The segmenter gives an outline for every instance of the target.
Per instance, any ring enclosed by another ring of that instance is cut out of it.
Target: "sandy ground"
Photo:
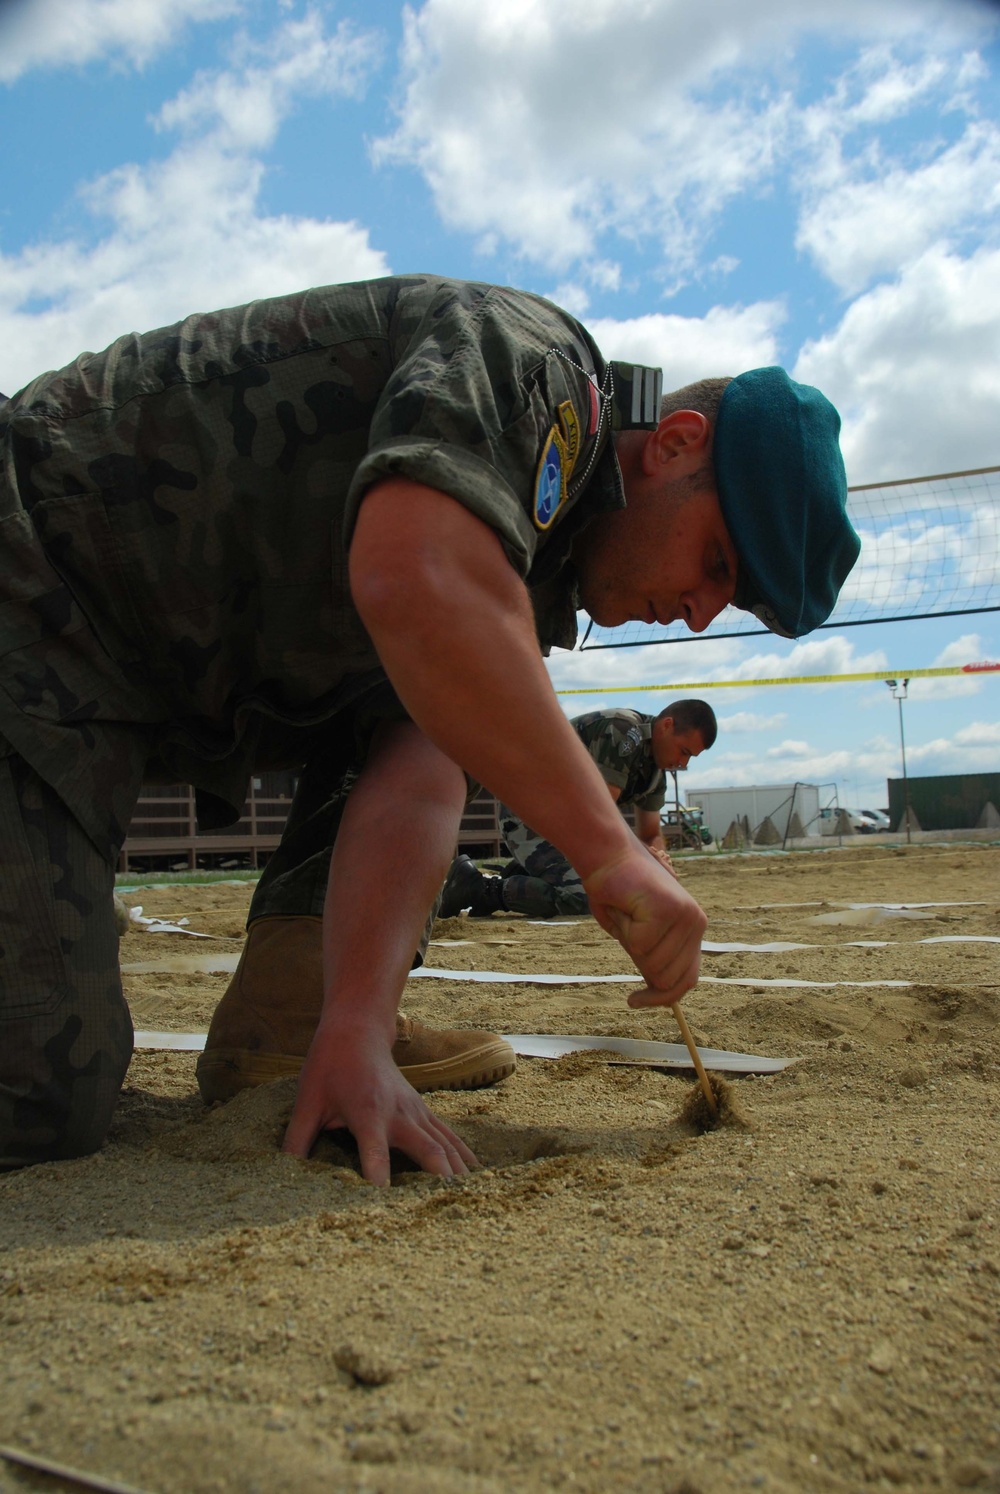
[[[291,1086],[273,1085],[206,1113],[196,1096],[193,1054],[137,1053],[110,1142],[97,1157],[0,1177],[0,1440],[160,1494],[386,1491],[642,1490],[657,1494],[1000,1488],[997,1328],[1000,1270],[998,1155],[1000,944],[920,941],[1000,933],[1000,847],[884,847],[868,843],[811,854],[703,857],[684,862],[684,881],[709,911],[711,940],[812,943],[808,950],[705,955],[702,973],[743,982],[699,985],[684,1006],[700,1042],[801,1060],[778,1076],[732,1081],[741,1122],[699,1135],[680,1115],[690,1077],[610,1064],[595,1055],[526,1061],[497,1089],[434,1099],[485,1164],[476,1176],[449,1183],[402,1171],[389,1191],[361,1184],[347,1154],[330,1142],[305,1165],[276,1151]],[[408,987],[407,1010],[430,1022],[517,1032],[580,1032],[679,1040],[670,1015],[626,1009],[628,983],[554,987],[419,980]],[[619,949],[588,921],[566,927],[461,918],[438,925],[432,963],[454,969],[617,974],[629,968]],[[204,1028],[228,977],[191,973],[126,976],[137,1027]],[[233,941],[196,950],[238,950],[249,887],[145,889],[128,900]],[[850,926],[812,922],[848,902],[937,902],[921,916]],[[195,942],[131,931],[121,947],[124,963],[190,954]],[[57,1487],[0,1462],[0,1490]],[[862,984],[770,987],[775,978]]]

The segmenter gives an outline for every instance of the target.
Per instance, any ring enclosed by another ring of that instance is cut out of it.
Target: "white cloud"
[[[954,676],[937,679],[913,679],[908,687],[908,697],[914,701],[937,700],[976,695],[984,691],[997,691],[1000,684],[1000,676],[984,674]],[[954,640],[938,653],[930,667],[960,667],[983,660],[982,640],[978,634],[966,634]],[[996,697],[1000,708],[1000,691]]]
[[[790,739],[786,740],[766,750],[765,756],[770,759],[779,758],[802,758],[811,754],[812,749],[806,741]]]
[[[687,790],[735,785],[805,782],[836,787],[840,803],[879,806],[885,802],[887,779],[901,776],[897,709],[886,687],[878,683],[754,687],[750,681],[822,674],[890,673],[880,631],[874,648],[871,635],[826,633],[790,646],[775,641],[773,648],[750,650],[763,639],[702,640],[670,646],[555,654],[548,664],[556,688],[593,686],[585,696],[562,696],[563,710],[571,716],[606,705],[625,704],[654,713],[670,698],[666,693],[620,692],[615,686],[669,680],[678,694],[686,681],[706,681],[702,693],[718,713],[720,733],[716,746],[693,764],[685,782]],[[908,766],[912,774],[995,770],[1000,726],[988,719],[970,722],[956,713],[951,735],[941,735],[940,699],[982,691],[988,702],[1000,701],[1000,678],[987,676],[912,683],[904,710]],[[979,660],[989,652],[980,633],[965,633],[945,643],[931,663],[945,666]],[[710,681],[746,679],[744,688],[711,689]],[[894,631],[893,668],[905,649],[905,635]]]
[[[858,807],[878,806],[885,802],[886,779],[901,777],[900,739],[882,731],[868,738],[857,738],[845,727],[831,731],[824,745],[809,737],[789,737],[753,754],[727,751],[727,739],[721,735],[717,749],[693,766],[698,788],[801,782],[824,786],[830,791],[835,787],[840,804]],[[907,764],[910,775],[991,770],[996,764],[996,732],[985,722],[956,731],[953,737],[937,737],[925,742],[919,739],[920,721],[907,717]]]
[[[795,377],[823,388],[845,417],[842,444],[850,482],[861,483],[1000,465],[1000,250],[985,246],[966,258],[939,248],[928,250],[893,283],[880,285],[851,303],[836,330],[804,347],[794,368]]]
[[[963,634],[947,644],[938,654],[933,662],[933,667],[962,666],[980,660],[982,652],[982,641],[979,633]]]
[[[848,295],[858,292],[876,275],[897,272],[942,238],[951,238],[979,220],[988,220],[1000,205],[1000,130],[990,123],[973,123],[958,142],[915,169],[893,165],[871,179],[857,179],[853,173],[813,198],[800,222],[795,246],[811,253],[821,270]]]
[[[956,732],[954,742],[962,748],[977,748],[981,746],[991,749],[994,754],[1000,746],[1000,721],[974,722]]]
[[[727,751],[727,738],[721,734],[718,747],[711,757],[697,760],[697,787],[702,788],[759,783],[805,782],[836,785],[840,804],[883,803],[886,779],[901,777],[900,739],[884,731],[866,739],[853,740],[845,727],[823,746],[808,738],[790,737],[752,755]],[[952,735],[936,734],[924,740],[923,732],[938,725],[939,718],[905,706],[907,767],[910,777],[995,771],[1000,737],[1000,724],[994,721],[976,721],[956,729]]]
[[[751,691],[756,680],[880,671],[886,667],[885,653],[878,648],[867,654],[855,653],[855,643],[832,631],[798,643],[785,650],[747,652],[756,639],[700,639],[659,646],[556,651],[547,662],[550,677],[556,690],[580,689],[592,693],[655,685],[670,690],[717,687],[721,681],[747,681],[746,691]],[[743,686],[730,684],[725,687],[736,692],[725,697],[726,702],[744,698]],[[749,721],[762,718],[747,717],[744,729],[749,729]],[[825,690],[826,686],[808,686],[812,690]]]
[[[542,262],[558,265],[595,256],[599,237],[609,225],[668,244],[676,264],[690,259],[696,221],[709,219],[730,196],[767,170],[785,113],[783,99],[743,101],[736,86],[714,108],[695,98],[692,87],[738,61],[747,8],[719,3],[714,25],[706,26],[692,7],[641,0],[592,0],[583,8],[558,0],[514,0],[502,6],[474,6],[463,0],[428,0],[420,12],[409,15],[404,56],[405,93],[397,132],[379,143],[379,159],[412,163],[425,173],[445,222],[474,234],[496,234]],[[770,33],[784,5],[755,6],[762,14],[758,30]]]
[[[752,712],[740,711],[730,715],[716,714],[720,732],[729,736],[777,729],[787,720],[786,713],[782,712],[767,716]]]
[[[257,151],[271,144],[280,125],[299,97],[320,95],[360,97],[381,47],[373,33],[356,33],[351,26],[343,22],[331,36],[325,34],[320,16],[313,11],[302,19],[290,21],[260,45],[241,43],[240,69],[199,72],[191,85],[162,107],[157,118],[157,127],[196,137],[208,131],[219,150]]]
[[[586,693],[561,696],[561,705],[568,717],[609,705],[623,705],[654,713],[678,693],[703,695],[718,713],[720,733],[716,747],[691,767],[690,786],[705,787],[768,782],[828,782],[847,777],[867,782],[870,796],[898,761],[898,746],[881,735],[860,747],[845,745],[857,735],[855,722],[862,703],[870,704],[871,685],[786,686],[780,697],[781,709],[768,713],[753,708],[773,701],[775,687],[754,687],[753,679],[879,671],[886,666],[882,652],[856,653],[854,643],[836,634],[794,645],[787,653],[748,653],[749,640],[709,640],[660,647],[557,653],[549,661],[549,672],[556,690],[581,689]],[[797,733],[813,731],[819,716],[830,722],[831,745],[818,749],[804,733],[770,744],[766,738],[794,720]],[[747,680],[746,687],[712,688],[715,681]],[[666,688],[654,692],[623,688],[655,682]],[[738,739],[754,734],[753,750],[743,750]],[[892,704],[886,691],[883,707],[887,712]]]
[[[927,741],[911,743],[907,736],[906,752],[908,777],[997,772],[997,749],[1000,742],[1000,732],[994,722],[975,722],[960,730],[952,737],[936,737]],[[898,758],[890,776],[902,777]]]
[[[926,56],[913,63],[901,62],[887,46],[867,49],[862,54],[855,72],[862,85],[861,97],[844,111],[843,122],[852,127],[882,123],[898,118],[927,96],[946,76],[946,65],[940,57]],[[828,114],[819,127],[825,131],[830,122]]]
[[[590,303],[590,295],[585,287],[574,281],[567,281],[558,285],[549,297],[553,302],[578,318],[584,318]]]
[[[853,170],[874,171],[884,160],[875,127],[895,122],[922,105],[930,106],[943,99],[946,106],[961,107],[967,102],[967,90],[977,79],[967,52],[945,57],[915,31],[908,44],[916,44],[918,56],[904,60],[889,42],[861,47],[855,59],[831,77],[825,94],[802,108],[798,124],[809,161],[809,181],[802,184],[820,193],[843,184]],[[854,138],[860,140],[857,157],[852,159],[847,153]],[[925,40],[925,49],[920,53],[921,40]]]
[[[122,59],[139,68],[172,43],[187,25],[234,15],[243,10],[244,0],[12,0],[7,0],[0,23],[0,82],[10,83],[28,71],[42,67],[79,67],[103,58]]]
[[[735,676],[748,679],[865,673],[885,668],[885,654],[880,648],[866,654],[855,654],[855,643],[831,631],[795,644],[787,653],[758,651],[743,659],[736,668]],[[820,685],[809,685],[810,690],[827,688]],[[828,688],[842,688],[832,685]]]
[[[898,763],[898,744],[894,750],[889,740],[869,743],[860,748],[841,746],[823,749],[804,739],[791,738],[768,749],[751,754],[715,750],[697,760],[697,788],[793,783],[798,782],[826,786],[837,784],[840,803],[849,802],[841,783],[867,782],[871,794],[875,784],[879,785],[878,799],[883,795],[885,779]],[[724,738],[718,745],[724,749]]]
[[[252,150],[269,140],[304,91],[340,94],[357,90],[360,70],[372,54],[365,41],[345,32],[327,38],[313,20],[282,27],[271,37],[268,66],[249,55],[243,69],[204,77],[160,113],[163,127],[173,123],[191,132],[164,160],[122,166],[86,186],[81,197],[95,221],[110,225],[93,246],[72,241],[41,243],[0,259],[0,388],[9,394],[48,367],[58,367],[83,349],[99,349],[124,332],[170,323],[182,315],[320,284],[387,274],[386,256],[371,246],[367,230],[356,223],[261,213],[259,199],[264,169]],[[263,100],[266,125],[254,127],[252,99]]]
[[[664,368],[664,390],[676,389],[699,378],[738,373],[777,362],[777,335],[785,313],[781,303],[770,301],[743,307],[713,307],[701,318],[666,314],[651,314],[627,320],[588,318],[587,325],[605,356]]]
[[[671,279],[694,273],[703,240],[725,206],[737,196],[768,188],[777,164],[809,142],[808,120],[793,93],[800,83],[794,49],[808,35],[834,35],[840,44],[899,40],[932,54],[936,43],[953,49],[981,33],[972,5],[892,0],[831,0],[822,7],[803,6],[796,0],[716,0],[699,7],[680,0],[587,0],[510,0],[504,5],[474,5],[465,0],[429,0],[408,14],[398,128],[376,144],[376,159],[411,164],[424,173],[444,222],[492,245],[505,241],[521,254],[560,268],[601,258],[606,235],[659,248]],[[845,102],[857,124],[893,118],[937,82],[934,61],[899,66],[888,57],[865,82],[861,99]],[[975,79],[967,67],[961,77],[967,89]],[[822,132],[813,119],[813,142]]]
[[[910,515],[905,523],[885,524],[876,532],[862,524],[857,526],[862,543],[861,556],[841,591],[840,605],[862,604],[864,613],[883,610],[895,616],[986,604],[986,589],[1000,584],[1000,514],[980,504],[956,517],[952,508],[935,522],[927,523],[919,512]]]
[[[642,705],[641,709],[658,710],[665,701],[666,692],[675,690],[686,682],[727,677],[739,656],[739,645],[733,641],[707,641],[622,649],[588,649],[571,652],[557,651],[546,662],[555,690],[579,690],[591,695],[613,692],[616,700],[639,704],[642,697],[636,692],[634,700],[628,697],[628,688],[657,686],[656,690],[642,690],[653,704]],[[664,693],[664,699],[658,699],[660,687]]]

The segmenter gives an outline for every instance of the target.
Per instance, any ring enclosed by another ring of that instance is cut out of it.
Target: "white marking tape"
[[[607,1051],[619,1054],[634,1062],[681,1069],[693,1069],[691,1057],[684,1045],[609,1036],[505,1034],[506,1039],[522,1057],[558,1058],[577,1051]],[[744,1073],[777,1073],[797,1060],[760,1056],[699,1047],[698,1052],[705,1066],[714,1070]]]
[[[198,932],[188,927],[189,919],[185,916],[173,922],[158,918],[151,918],[143,916],[142,904],[131,908],[128,915],[130,922],[150,934],[167,933],[175,933],[198,939],[221,939],[232,943],[234,936],[222,936]],[[234,937],[242,939],[242,935]]]
[[[913,909],[899,909],[867,908],[865,909],[844,909],[810,916],[807,921],[811,924],[827,927],[876,927],[891,921],[934,921],[935,915],[930,912]]]
[[[1000,943],[1000,936],[978,935],[950,935],[929,937],[916,942],[922,944],[959,943]]]
[[[698,984],[723,984],[737,986],[760,986],[772,988],[817,988],[856,987],[871,988],[880,987],[907,988],[913,985],[912,981],[902,980],[837,981],[817,981],[802,979],[778,978],[730,977],[716,977],[701,975]]]
[[[638,984],[642,980],[636,972],[620,975],[576,975],[543,973],[535,974],[467,970],[447,970],[426,966],[410,971],[410,979],[427,978],[488,983],[561,985],[571,984],[622,983]]]
[[[194,1033],[159,1030],[136,1030],[134,1036],[134,1048],[145,1049],[199,1052],[204,1049],[208,1033]]]
[[[854,909],[873,907],[882,908],[965,907],[974,906],[986,906],[985,901],[916,903],[846,903],[830,899],[831,906]],[[789,908],[818,907],[824,906],[822,901],[814,901],[749,905],[733,905],[733,911],[754,911]]]
[[[879,908],[889,910],[952,907],[985,906],[985,902],[909,902],[835,903],[834,906],[855,909]]]
[[[683,1045],[608,1036],[525,1034],[503,1035],[518,1054],[526,1057],[557,1058],[576,1051],[608,1051],[617,1053],[634,1062],[681,1069],[692,1068],[690,1056]],[[698,1051],[706,1066],[716,1070],[746,1073],[777,1073],[796,1060],[730,1052],[701,1047]],[[207,1034],[149,1030],[135,1032],[135,1047],[139,1049],[200,1052],[204,1049]]]
[[[776,909],[811,907],[819,907],[823,905],[821,899],[803,902],[783,902],[767,904],[747,905],[733,905],[733,911],[756,911]]]
[[[637,973],[614,975],[578,975],[543,973],[533,974],[502,972],[444,970],[425,966],[410,973],[410,979],[426,978],[487,983],[542,985],[559,985],[608,983],[641,985],[641,978]],[[909,987],[913,982],[899,980],[843,981],[822,982],[801,979],[749,977],[713,977],[702,975],[698,984],[710,983],[749,986],[800,987]]]
[[[795,943],[778,941],[761,944],[754,944],[738,942],[720,942],[704,940],[701,947],[703,953],[728,953],[761,952],[774,953],[801,950],[822,947],[815,944],[805,943]]]

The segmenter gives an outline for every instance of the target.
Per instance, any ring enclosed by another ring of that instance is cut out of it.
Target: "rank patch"
[[[564,401],[557,409],[566,443],[569,466],[571,471],[579,455],[581,440],[580,423],[573,405],[571,401]]]
[[[534,521],[537,528],[543,532],[551,526],[567,495],[567,486],[580,451],[581,441],[580,424],[572,401],[565,401],[558,408],[559,424],[551,427],[542,452],[537,470],[534,500]]]
[[[596,435],[600,422],[600,405],[598,392],[593,381],[588,379],[589,405],[590,403],[588,435]]]

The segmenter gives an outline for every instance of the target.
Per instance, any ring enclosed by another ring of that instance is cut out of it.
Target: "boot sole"
[[[303,1058],[288,1055],[268,1054],[236,1049],[213,1049],[202,1054],[197,1061],[196,1074],[203,1100],[207,1104],[230,1099],[242,1090],[298,1075],[302,1066]],[[477,1049],[451,1058],[423,1064],[399,1065],[400,1072],[416,1091],[471,1089],[490,1086],[510,1076],[516,1069],[516,1056],[509,1044],[498,1039]]]

